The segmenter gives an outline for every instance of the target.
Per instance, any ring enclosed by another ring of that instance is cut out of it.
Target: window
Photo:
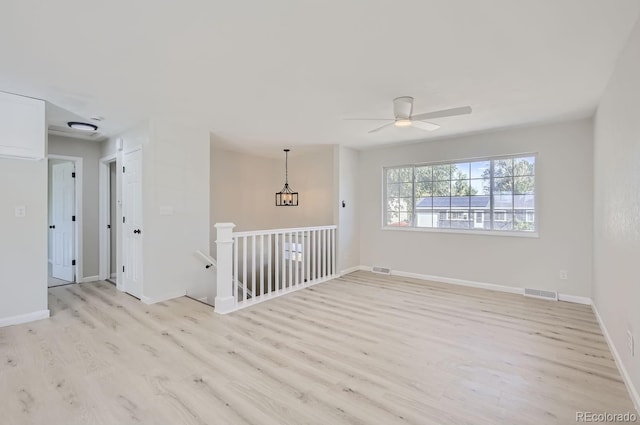
[[[384,168],[384,196],[385,200],[384,219],[385,227],[437,228],[500,231],[532,232],[536,230],[535,211],[535,154],[428,164],[419,164]]]
[[[465,221],[469,220],[468,212],[466,211],[451,211],[450,216],[450,220],[462,221],[460,220]]]

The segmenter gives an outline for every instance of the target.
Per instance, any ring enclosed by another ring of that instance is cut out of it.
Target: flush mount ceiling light
[[[85,131],[96,131],[99,127],[95,125],[90,123],[80,122],[76,122],[72,121],[67,123],[69,127],[75,129]]]
[[[276,206],[298,206],[298,192],[294,192],[288,185],[288,155],[289,149],[284,149],[285,155],[285,184],[282,190],[276,193],[275,196]]]

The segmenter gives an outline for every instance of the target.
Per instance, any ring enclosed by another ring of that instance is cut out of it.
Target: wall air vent
[[[391,270],[388,268],[381,267],[377,266],[375,266],[372,268],[372,272],[382,274],[390,275]]]
[[[524,292],[524,296],[543,299],[550,300],[558,301],[558,293],[553,291],[549,291],[541,290],[537,289],[525,288]]]

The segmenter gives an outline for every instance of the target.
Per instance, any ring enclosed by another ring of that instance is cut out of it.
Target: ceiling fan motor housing
[[[396,119],[408,119],[411,117],[413,106],[413,97],[408,96],[398,97],[398,98],[394,99],[394,115]]]

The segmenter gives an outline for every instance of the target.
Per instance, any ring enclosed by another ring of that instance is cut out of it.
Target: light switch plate
[[[25,217],[26,215],[26,206],[16,206],[15,209],[15,217]]]

